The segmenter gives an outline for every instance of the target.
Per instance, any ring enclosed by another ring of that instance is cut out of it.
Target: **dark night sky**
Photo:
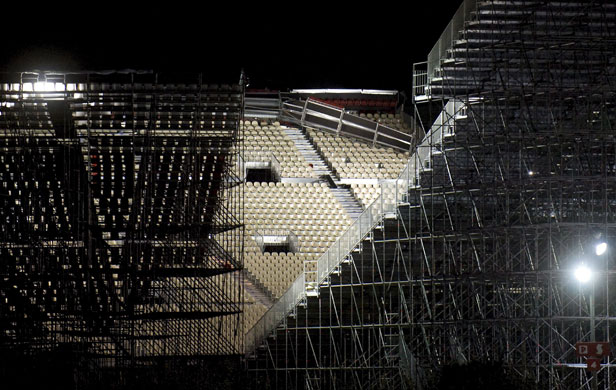
[[[106,3],[95,8],[79,7],[80,13],[67,13],[68,7],[27,12],[25,18],[3,18],[3,30],[13,29],[12,39],[4,39],[0,67],[1,71],[42,70],[92,70],[131,69],[182,72],[201,72],[216,78],[236,80],[243,67],[250,79],[251,87],[279,89],[328,87],[339,88],[410,89],[412,63],[423,61],[460,4],[458,0],[408,2],[409,6],[385,2],[360,6],[357,2],[347,6],[331,3],[288,2],[276,7],[262,4],[247,6],[232,2],[211,8],[178,2],[161,6],[126,9],[122,4]]]

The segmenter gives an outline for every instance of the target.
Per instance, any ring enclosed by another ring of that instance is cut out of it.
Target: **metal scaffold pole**
[[[395,213],[379,213],[374,206],[362,216],[377,215],[379,220],[354,244],[347,261],[328,259],[322,269],[328,270],[316,289],[291,310],[281,310],[266,332],[252,334],[255,347],[249,358],[249,369],[255,380],[255,387],[328,389],[423,388],[447,381],[447,370],[483,368],[482,375],[499,372],[502,384],[545,389],[607,389],[615,386],[612,364],[604,359],[595,374],[588,371],[585,358],[576,356],[576,342],[612,340],[614,262],[593,260],[597,276],[592,297],[580,291],[572,273],[579,261],[592,258],[592,244],[598,232],[612,246],[616,241],[614,204],[616,159],[613,124],[616,119],[615,59],[616,47],[616,5],[607,2],[465,1],[425,63],[416,67],[414,91],[415,112],[423,116],[427,107],[441,106],[437,115],[425,115],[419,123],[429,124],[398,182],[402,189],[395,199]]]
[[[4,75],[0,89],[0,189],[2,202],[0,285],[0,369],[28,384],[61,384],[69,388],[132,388],[137,384],[198,386],[219,380],[220,372],[240,367],[242,294],[241,277],[237,277],[243,266],[240,242],[244,241],[238,202],[229,202],[227,189],[238,186],[230,155],[236,144],[242,112],[243,87],[238,84],[206,84],[200,75],[172,76],[145,72],[85,73],[24,72],[18,75]],[[41,367],[40,376],[27,375],[37,367]],[[236,188],[232,196],[241,196],[241,188]]]

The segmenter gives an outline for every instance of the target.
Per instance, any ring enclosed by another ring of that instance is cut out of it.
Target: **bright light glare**
[[[603,242],[600,243],[595,246],[596,254],[597,255],[599,256],[605,253],[607,249],[607,243]]]
[[[591,278],[592,274],[592,271],[585,264],[581,264],[575,271],[574,274],[576,278],[579,282],[584,283],[588,282]]]
[[[62,83],[44,82],[36,82],[34,85],[34,91],[39,92],[49,92],[60,91],[64,91],[65,89],[64,85]]]

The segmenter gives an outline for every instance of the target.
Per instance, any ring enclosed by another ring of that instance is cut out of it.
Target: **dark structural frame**
[[[608,389],[616,386],[612,357],[604,358],[596,375],[586,370],[586,359],[575,355],[576,341],[610,341],[614,335],[615,302],[616,178],[616,5],[611,1],[465,1],[424,64],[415,64],[413,91],[417,113],[437,105],[439,112],[427,121],[426,136],[395,185],[397,189],[393,208],[381,196],[369,210],[364,222],[369,229],[350,230],[354,239],[336,243],[325,260],[326,277],[317,277],[318,287],[290,290],[249,334],[246,343],[249,369],[257,388],[356,389],[422,389],[437,384],[443,367],[472,363],[503,364],[514,383],[542,389]],[[594,271],[590,284],[580,284],[572,274],[582,260]],[[593,247],[600,239],[608,242],[608,252],[598,257]]]
[[[239,126],[243,113],[243,80],[227,85],[205,84],[202,75],[171,75],[133,72],[100,74],[34,73],[2,74],[0,90],[0,376],[17,378],[22,384],[62,385],[68,388],[192,387],[217,381],[224,364],[238,367],[243,341],[241,321],[243,228],[238,209],[242,195],[237,165],[242,148]]]

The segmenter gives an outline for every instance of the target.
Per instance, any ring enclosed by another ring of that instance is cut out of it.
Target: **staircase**
[[[264,286],[256,280],[256,278],[245,269],[242,270],[243,279],[242,281],[245,292],[252,296],[255,300],[257,302],[263,305],[268,308],[272,307],[274,303],[274,298],[272,293]],[[234,275],[235,281],[239,281],[239,275],[236,271]]]
[[[330,188],[336,198],[345,210],[351,219],[354,220],[359,217],[362,212],[362,208],[361,206],[348,188],[342,187]]]
[[[330,188],[333,194],[342,206],[352,220],[356,219],[362,212],[362,207],[348,188],[341,185],[338,177],[330,170],[322,156],[318,152],[314,145],[311,143],[306,135],[302,130],[293,128],[288,128],[283,131],[294,143],[296,147],[307,162],[312,165],[312,169],[319,178],[330,177],[336,187]]]
[[[284,129],[284,133],[294,142],[296,147],[304,158],[308,164],[312,164],[312,168],[318,177],[325,176],[330,176],[335,182],[338,180],[319,154],[314,146],[307,137],[301,130],[293,128]]]

